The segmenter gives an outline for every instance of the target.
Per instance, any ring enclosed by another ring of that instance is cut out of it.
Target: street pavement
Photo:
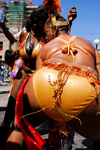
[[[2,122],[6,108],[8,100],[10,87],[11,85],[11,83],[3,82],[1,83],[0,84],[0,123]],[[73,140],[72,149],[73,150],[92,150],[93,142],[90,140],[85,138],[78,134],[79,133],[74,132]],[[45,140],[47,141],[48,137],[48,132],[47,134],[45,124],[42,124],[36,128]],[[0,147],[0,150],[4,150],[5,149],[1,149]]]
[[[11,83],[2,82],[2,84],[0,81],[0,122],[1,124],[4,114],[4,113],[6,109],[8,99],[9,93],[9,91]]]

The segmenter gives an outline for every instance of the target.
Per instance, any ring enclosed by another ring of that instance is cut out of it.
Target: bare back
[[[61,47],[66,44],[62,42],[55,39],[54,39],[48,43],[42,48],[40,54],[39,52],[39,56],[37,60],[37,65],[40,58],[41,58],[43,62],[48,59],[58,59],[67,61],[67,62],[81,65],[91,67],[93,69],[95,69],[95,49],[90,42],[82,38],[76,37],[76,38],[72,44],[75,45],[77,45],[82,48],[85,49],[86,53],[82,50],[78,48],[77,49],[74,53],[73,51],[74,59],[74,60],[73,62],[72,55],[67,53],[62,53]],[[69,41],[70,40],[72,36],[65,34],[61,34],[63,35],[59,35],[58,37],[67,41]]]

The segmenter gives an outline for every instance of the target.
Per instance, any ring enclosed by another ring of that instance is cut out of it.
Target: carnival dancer
[[[60,122],[59,129],[62,122],[68,122],[70,126],[74,128],[78,133],[87,138],[96,140],[100,138],[100,132],[99,128],[100,124],[100,118],[99,114],[100,110],[100,105],[99,107],[100,100],[99,96],[100,90],[100,56],[99,52],[95,49],[91,43],[85,39],[76,36],[72,36],[67,34],[68,30],[68,24],[62,16],[58,15],[59,16],[52,16],[46,21],[45,26],[45,31],[47,34],[46,39],[48,43],[43,46],[38,55],[36,63],[37,68],[34,74],[27,79],[22,86],[19,92],[17,97],[16,108],[16,116],[17,124],[23,134],[25,141],[29,150],[32,146],[36,149],[41,149],[44,142],[43,140],[33,127],[38,125],[42,122],[49,117],[59,122]],[[12,140],[14,134],[12,133],[8,140],[8,145],[10,141],[11,142],[15,143],[18,139]],[[51,145],[52,148],[56,145]],[[93,129],[95,125],[95,129]]]

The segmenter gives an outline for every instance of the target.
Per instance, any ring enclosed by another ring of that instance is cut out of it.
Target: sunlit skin
[[[95,66],[100,63],[100,55],[90,42],[84,39],[77,37],[73,43],[78,45],[85,49],[87,52],[87,54],[85,54],[82,50],[78,49],[77,48],[77,52],[75,55],[75,61],[73,62],[72,58],[70,55],[64,54],[62,52],[60,49],[60,48],[63,44],[63,43],[56,40],[55,39],[51,40],[53,37],[54,35],[55,37],[56,30],[52,33],[50,35],[50,30],[48,26],[45,28],[47,35],[47,40],[50,41],[50,42],[43,46],[43,47],[39,53],[36,64],[37,68],[39,68],[45,60],[52,59],[58,59],[66,61],[71,63],[74,64],[74,63],[89,67],[95,70]],[[95,98],[95,100],[78,116],[82,121],[82,125],[81,127],[78,121],[74,119],[69,122],[68,122],[71,127],[75,129],[78,133],[90,139],[99,139],[100,137],[100,132],[99,128],[100,124],[100,118],[99,114],[96,118],[96,114],[98,107],[98,105]],[[34,75],[28,82],[25,87],[24,90],[24,96],[25,104],[27,107],[27,112],[31,109],[33,112],[41,109],[34,94],[33,84],[32,81],[34,77]],[[40,114],[35,114],[34,117],[37,117],[42,116],[42,118],[41,120],[40,118],[37,123],[32,120],[33,115],[32,117],[30,114],[29,118],[30,122],[34,125],[35,125],[42,121],[42,119],[44,120],[48,118],[47,117],[43,112],[38,113]],[[60,37],[68,41],[71,37],[71,35],[65,34],[62,33],[64,32],[60,32],[59,34],[58,32],[58,37]],[[29,87],[32,90],[28,91]],[[94,128],[95,125],[95,130],[91,130]],[[34,98],[34,102],[33,100]]]
[[[53,31],[50,26],[46,26],[45,31],[47,35],[46,37],[46,41],[49,42],[43,46],[39,53],[38,58],[37,56],[36,67],[38,70],[42,65],[42,64],[45,60],[52,59],[66,61],[72,64],[77,64],[88,67],[95,71],[96,69],[96,65],[100,63],[100,56],[99,52],[95,49],[91,43],[85,39],[78,37],[77,37],[73,43],[74,44],[78,45],[83,48],[87,51],[87,53],[77,48],[77,49],[74,55],[75,61],[73,61],[72,56],[67,54],[62,53],[62,50],[59,48],[63,46],[63,43],[59,41],[54,39],[56,37],[57,31],[57,27],[55,27]],[[100,115],[96,116],[96,113],[98,109],[98,105],[96,99],[78,116],[80,118],[82,122],[82,126],[80,126],[79,121],[74,119],[68,122],[70,126],[80,134],[85,137],[91,139],[95,140],[100,139],[100,129],[99,131],[100,123]],[[33,82],[34,76],[31,76],[33,77],[29,80],[24,89],[24,95],[23,93],[24,101],[25,113],[35,112],[36,111],[41,110],[40,106],[36,98],[33,86]],[[33,124],[31,125],[36,126],[43,122],[44,120],[48,119],[48,117],[44,112],[39,112],[39,113],[32,115],[30,115],[26,118]],[[67,41],[69,41],[72,36],[67,34],[66,35],[66,31],[59,31],[57,37],[59,37],[66,40]],[[12,137],[13,133],[12,133],[8,140],[8,142],[12,140]],[[99,97],[100,95],[98,95],[98,99]],[[22,143],[21,141],[21,143],[20,146]]]

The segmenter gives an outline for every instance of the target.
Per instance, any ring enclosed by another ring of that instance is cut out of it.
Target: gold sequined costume
[[[28,33],[28,35],[27,35],[25,40],[21,43],[19,49],[19,53],[22,58],[27,58],[25,59],[32,58],[36,58],[40,49],[41,49],[43,44],[42,43],[42,42],[37,40],[34,36]],[[30,42],[32,42],[33,46],[33,47],[31,50],[29,47],[27,52],[26,44],[30,45],[31,48],[31,46]]]
[[[49,60],[44,62],[42,67],[35,72],[33,76],[33,83],[36,99],[37,97],[38,102],[40,105],[42,110],[50,117],[58,121],[69,121],[74,118],[78,119],[81,124],[81,120],[77,117],[92,101],[96,98],[100,91],[99,87],[100,83],[97,79],[97,72],[88,67],[75,65],[71,65],[68,63],[63,61],[57,60]]]

